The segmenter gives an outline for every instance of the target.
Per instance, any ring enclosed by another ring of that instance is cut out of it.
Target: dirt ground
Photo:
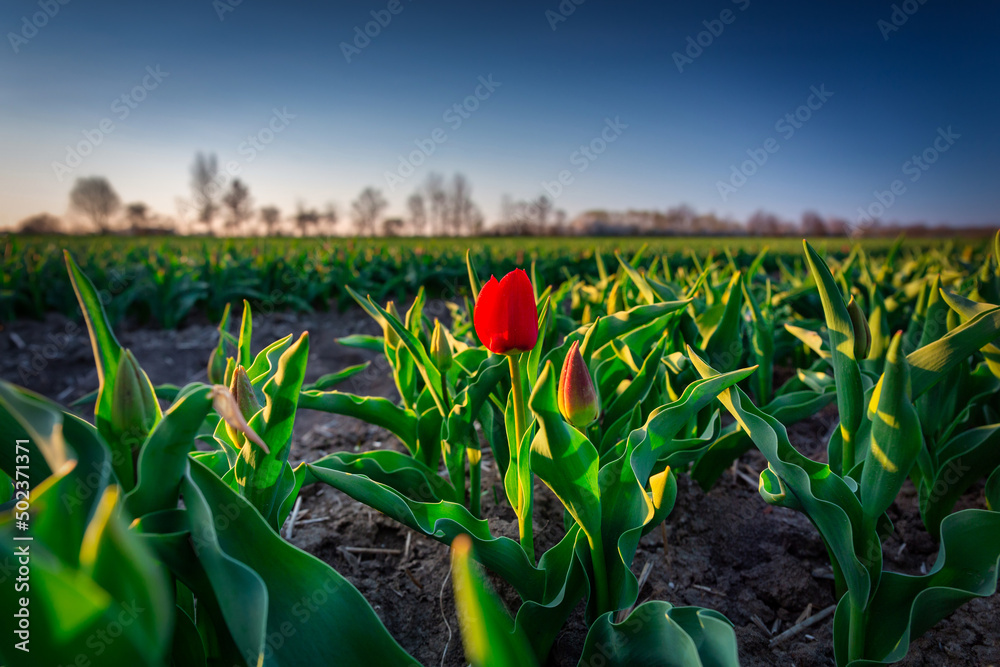
[[[719,610],[736,625],[741,663],[749,667],[772,665],[820,666],[833,664],[830,616],[772,647],[770,640],[797,622],[806,609],[817,614],[835,603],[827,556],[817,532],[802,514],[766,505],[756,491],[757,474],[767,462],[754,450],[741,459],[738,474],[726,473],[707,494],[681,474],[676,507],[662,526],[642,539],[632,567],[638,577],[646,564],[652,565],[638,602],[662,598],[676,605],[696,605]],[[464,665],[449,578],[447,546],[415,533],[327,486],[306,487],[291,542],[330,563],[360,590],[401,645],[424,665]],[[96,388],[97,378],[84,325],[53,315],[43,322],[21,321],[0,325],[0,376],[66,404]],[[353,333],[380,333],[377,326],[359,309],[342,313],[255,315],[254,351],[288,333],[311,332],[308,380],[368,360],[373,366],[338,388],[353,393],[394,397],[395,389],[386,365],[370,353],[340,346],[334,339]],[[904,666],[979,666],[1000,664],[1000,594],[970,602],[913,643]],[[217,338],[214,324],[194,321],[175,332],[119,327],[119,341],[132,350],[154,384],[206,381],[206,363]],[[379,447],[402,447],[391,434],[353,419],[321,413],[301,412],[295,426],[291,461],[312,460],[337,450],[361,451]],[[909,484],[889,512],[897,530],[884,546],[887,568],[916,575],[933,564],[938,549],[919,522],[914,489]],[[824,460],[823,442],[836,420],[833,406],[789,430],[793,445],[812,458]],[[546,487],[536,486],[535,520],[540,551],[561,537],[562,509]],[[580,608],[557,640],[549,664],[575,666],[586,633]],[[485,495],[483,511],[494,533],[517,538],[513,511],[495,504],[490,493]],[[983,506],[980,486],[962,500],[962,507]],[[484,458],[484,484],[497,477],[488,453]]]

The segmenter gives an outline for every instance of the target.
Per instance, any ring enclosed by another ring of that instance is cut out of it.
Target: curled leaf
[[[270,453],[266,444],[254,431],[249,425],[241,412],[233,395],[229,389],[223,385],[213,385],[211,393],[214,408],[230,428],[242,433],[249,440],[263,449],[266,453]]]

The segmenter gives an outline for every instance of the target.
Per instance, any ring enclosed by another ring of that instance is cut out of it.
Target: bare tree
[[[749,234],[760,236],[774,236],[780,234],[782,225],[779,218],[773,214],[758,209],[750,218],[747,223],[747,230]]]
[[[238,232],[245,222],[253,216],[253,200],[250,196],[250,190],[243,181],[235,177],[229,185],[229,189],[222,198],[222,202],[229,211],[229,215],[226,219],[226,230]]]
[[[321,217],[321,233],[328,235],[333,235],[339,220],[339,215],[336,206],[332,203],[328,203],[324,212]]]
[[[281,219],[281,214],[279,209],[274,206],[267,206],[260,209],[260,218],[265,227],[265,232],[269,237],[277,234],[278,229]]]
[[[469,200],[469,186],[466,178],[461,173],[455,173],[449,188],[446,207],[447,215],[447,227],[449,232],[454,235],[460,235],[465,225],[466,211]]]
[[[294,218],[295,223],[301,236],[306,236],[310,235],[310,231],[315,232],[321,218],[321,216],[316,209],[308,209],[300,202],[297,206],[297,211]]]
[[[827,221],[827,230],[830,236],[846,236],[852,232],[852,226],[848,221],[841,218],[832,218]]]
[[[432,172],[428,174],[424,187],[429,205],[429,209],[430,233],[440,235],[445,233],[445,208],[447,201],[447,195],[444,188],[444,179],[442,175],[436,172]]]
[[[382,223],[383,236],[390,237],[398,236],[405,223],[403,218],[393,217],[384,219]]]
[[[515,218],[516,212],[516,205],[512,198],[509,194],[504,194],[501,196],[500,211],[500,223],[505,224],[510,222]]]
[[[801,225],[801,231],[804,236],[809,237],[819,237],[827,235],[827,226],[825,221],[819,214],[814,211],[808,211],[802,214]]]
[[[222,188],[220,178],[216,154],[204,154],[200,152],[196,155],[195,162],[191,169],[192,178],[191,185],[194,197],[194,202],[198,212],[198,221],[206,226],[208,231],[212,232],[215,218],[220,208],[219,199]]]
[[[61,233],[61,223],[59,218],[47,213],[39,213],[26,218],[19,222],[17,227],[19,232],[23,234],[56,234]]]
[[[567,214],[564,209],[556,209],[554,212],[554,230],[556,234],[561,235],[565,233],[566,229]]]
[[[483,233],[485,226],[485,221],[484,217],[478,208],[479,207],[474,207],[470,215],[468,231],[470,235],[479,236]]]
[[[547,196],[543,194],[536,199],[532,205],[536,215],[536,219],[539,229],[539,233],[544,233],[547,223],[549,215],[553,207],[553,203]]]
[[[147,205],[142,202],[134,202],[129,204],[125,208],[125,217],[129,230],[133,233],[139,233],[145,230],[150,225],[149,210]]]
[[[697,216],[696,212],[689,205],[683,204],[668,209],[665,214],[654,223],[654,227],[659,231],[676,234],[685,233],[690,233],[693,229],[693,223]]]
[[[111,230],[110,221],[111,216],[121,208],[121,201],[106,178],[102,177],[78,178],[70,194],[71,207],[89,217],[100,233],[107,233]]]
[[[376,224],[381,214],[388,205],[380,190],[370,187],[366,187],[352,204],[352,212],[356,229],[359,235],[369,235],[374,236],[376,231]]]
[[[423,235],[426,226],[427,220],[424,197],[418,192],[411,194],[407,201],[407,205],[409,213],[410,225],[414,235]]]
[[[451,232],[457,236],[472,231],[478,219],[478,225],[482,226],[481,213],[471,198],[471,186],[464,174],[456,173],[453,177],[447,193],[445,208],[447,222]]]

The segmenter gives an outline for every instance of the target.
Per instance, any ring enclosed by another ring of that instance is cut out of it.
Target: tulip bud
[[[600,410],[599,399],[587,367],[579,351],[579,341],[575,341],[571,346],[562,366],[557,398],[560,411],[566,420],[576,427],[585,427],[596,419]]]
[[[866,359],[870,351],[872,342],[872,335],[866,318],[860,307],[855,300],[851,295],[847,308],[853,327],[854,333],[854,353],[856,361]]]
[[[435,323],[431,339],[430,348],[430,355],[432,360],[439,371],[445,372],[451,368],[453,362],[451,349],[449,340],[445,334],[439,320],[435,319]]]
[[[139,366],[130,350],[126,349],[120,358],[112,391],[111,412],[110,419],[112,431],[116,435],[129,438],[133,449],[141,445],[160,417],[160,410],[147,375]]]
[[[214,408],[226,423],[228,427],[243,434],[247,439],[261,447],[266,453],[270,452],[266,444],[249,425],[243,415],[231,390],[222,385],[213,385],[211,391]]]
[[[236,367],[233,373],[230,388],[230,392],[235,400],[236,406],[244,422],[248,422],[261,407],[257,399],[250,381],[242,365]],[[240,430],[227,423],[227,430],[231,439],[239,445],[243,444],[240,435]]]
[[[394,328],[386,321],[384,328],[384,335],[386,344],[391,348],[395,348],[399,345],[400,339]],[[396,307],[394,301],[389,301],[386,305],[385,310],[399,321],[403,322]]]
[[[240,364],[234,372],[230,390],[237,404],[239,411],[248,422],[262,407],[257,399],[256,395],[245,369]]]

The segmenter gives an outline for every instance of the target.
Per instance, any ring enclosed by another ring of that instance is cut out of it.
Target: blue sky
[[[78,176],[106,175],[125,201],[145,201],[162,214],[177,215],[176,199],[190,197],[189,170],[196,151],[216,152],[223,164],[234,161],[258,205],[274,204],[290,213],[298,201],[318,208],[335,201],[342,213],[365,185],[381,187],[396,214],[429,171],[465,173],[488,220],[496,219],[502,194],[525,199],[537,196],[565,170],[572,175],[554,202],[572,216],[589,208],[658,208],[682,204],[740,219],[761,208],[795,219],[807,208],[853,220],[897,179],[906,185],[883,217],[908,222],[996,223],[1000,217],[1000,129],[1000,5],[988,2],[768,2],[757,0],[694,2],[437,2],[410,0],[341,3],[187,0],[165,3],[7,0],[0,9],[0,154],[0,226],[42,210],[63,214],[72,182]],[[401,184],[385,176],[418,146],[435,147]],[[354,40],[374,16],[386,22],[368,42]],[[936,160],[915,172],[907,162],[925,152]],[[70,155],[82,142],[93,149],[74,167]],[[609,143],[600,138],[609,121],[620,128]],[[799,112],[792,134],[786,115]],[[589,144],[596,150],[585,157],[576,151]],[[464,118],[448,109],[465,104]]]

